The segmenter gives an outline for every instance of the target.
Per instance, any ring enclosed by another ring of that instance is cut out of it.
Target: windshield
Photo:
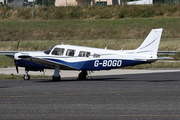
[[[63,55],[64,52],[64,48],[56,48],[50,53],[53,55]]]
[[[49,54],[54,47],[49,48],[48,50],[44,51],[45,54]]]

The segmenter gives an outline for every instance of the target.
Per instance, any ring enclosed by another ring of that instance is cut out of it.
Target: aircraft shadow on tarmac
[[[107,78],[103,76],[100,78],[88,78],[85,80],[81,80],[73,78],[67,78],[63,79],[62,77],[62,80],[58,81],[54,81],[51,79],[45,79],[47,80],[43,79],[44,80],[40,79],[37,81],[34,82],[69,82],[82,81],[122,81],[119,79],[126,79],[124,78],[112,78],[114,77],[110,78]]]
[[[89,76],[88,79],[84,80],[79,80],[76,78],[74,77],[64,78],[63,77],[61,81],[54,81],[51,79],[40,79],[36,81],[33,82],[45,82],[43,83],[48,82],[68,82],[83,81],[116,81],[123,82],[125,81],[132,82],[130,81],[135,82],[133,81],[140,82],[171,82],[180,81],[180,80],[172,77],[172,79],[167,79],[165,75],[165,77],[158,74],[151,74],[151,76],[146,76],[149,74],[133,74],[129,75],[109,75],[105,76],[107,75],[99,76]],[[158,75],[159,75],[159,77],[155,77]]]
[[[7,87],[0,87],[1,88],[9,88]]]

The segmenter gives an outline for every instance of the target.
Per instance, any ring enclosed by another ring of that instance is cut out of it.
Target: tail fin
[[[140,46],[140,47],[135,50],[137,53],[143,53],[152,55],[156,55],[157,53],[160,41],[162,32],[163,30],[163,28],[159,28],[161,29],[152,29],[151,31],[144,41]]]

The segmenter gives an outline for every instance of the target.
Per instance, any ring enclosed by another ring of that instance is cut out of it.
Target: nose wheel
[[[26,71],[26,73],[23,78],[25,79],[23,80],[30,80],[30,74],[29,76],[28,71]]]

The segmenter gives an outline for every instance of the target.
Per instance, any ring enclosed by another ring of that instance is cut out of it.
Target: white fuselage
[[[54,47],[47,53],[41,52],[24,52],[16,53],[15,55],[15,59],[20,61],[22,57],[20,59],[19,56],[25,56],[28,58],[24,58],[32,62],[38,63],[39,64],[44,65],[50,68],[55,68],[52,66],[57,66],[59,63],[60,69],[68,69],[87,70],[103,70],[116,68],[121,67],[129,66],[137,64],[141,64],[145,62],[151,62],[158,58],[156,57],[158,56],[149,55],[138,53],[137,54],[135,50],[124,50],[126,51],[118,50],[112,50],[95,48],[78,46],[70,45],[58,45]],[[26,56],[31,56],[31,58],[29,58]],[[67,66],[68,67],[63,67],[63,66]],[[62,52],[60,53],[57,52]]]

